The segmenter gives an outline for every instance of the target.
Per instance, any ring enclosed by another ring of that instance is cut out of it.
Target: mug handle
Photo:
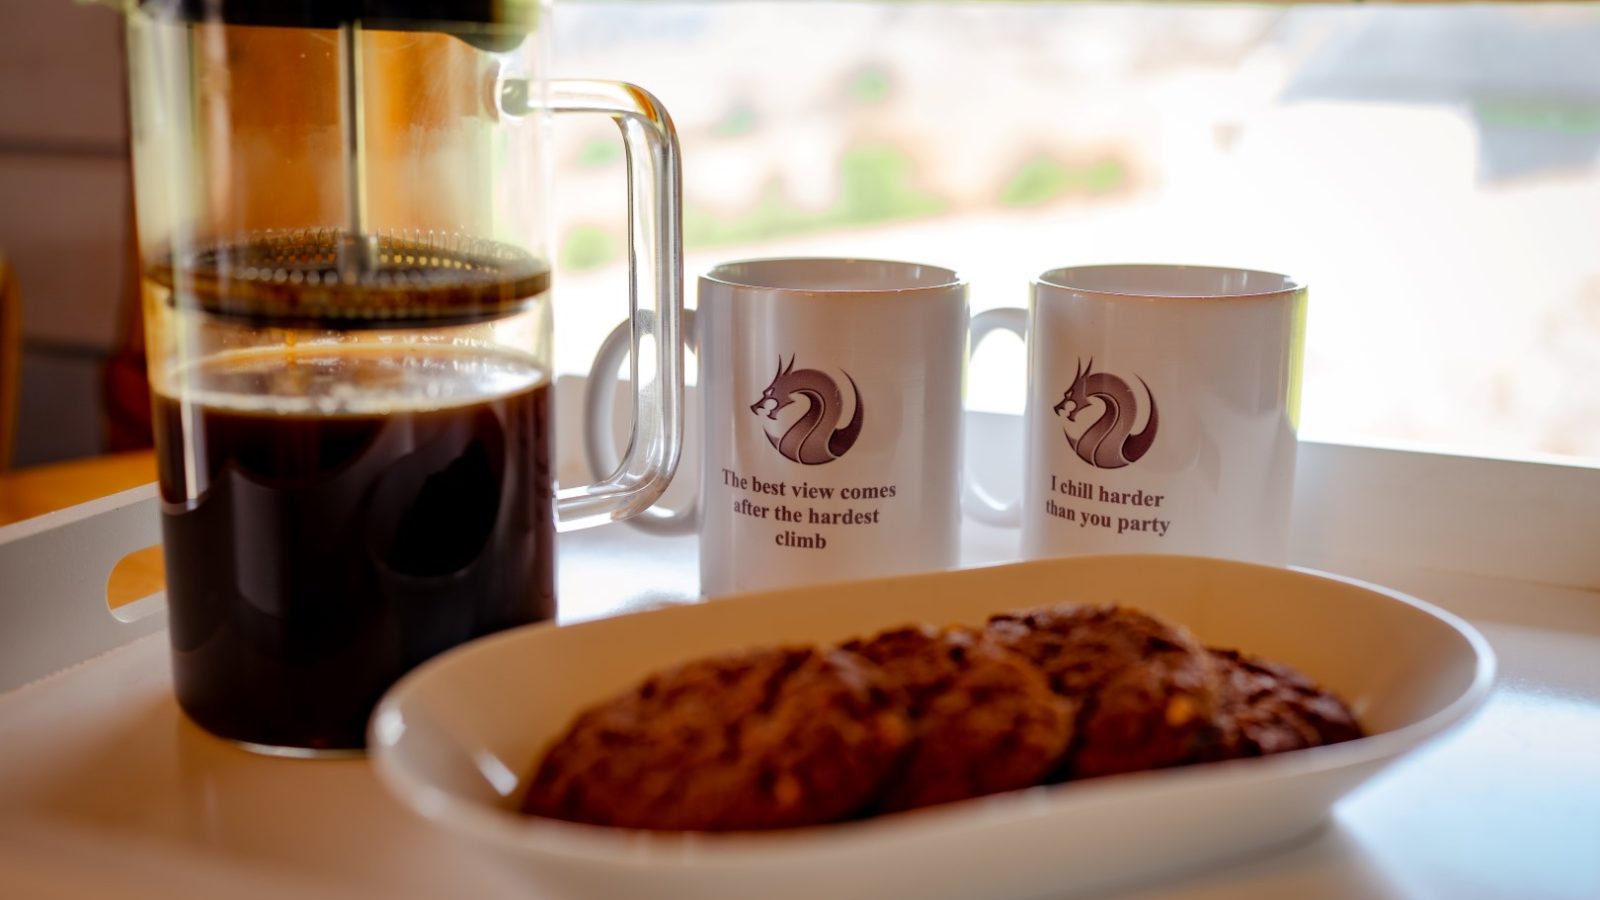
[[[601,344],[586,380],[584,391],[584,457],[592,473],[611,471],[618,466],[612,423],[612,409],[619,368],[631,353],[628,322],[616,326]],[[699,526],[699,506],[697,501],[681,512],[652,507],[627,520],[628,524],[648,533],[663,535],[681,535],[695,532]],[[686,309],[682,311],[684,340],[689,349],[698,352],[694,311]]]
[[[1003,527],[1018,527],[1021,522],[1021,497],[1002,503],[980,487],[971,476],[962,480],[962,508],[965,514],[982,523]],[[996,331],[1010,331],[1026,343],[1027,319],[1026,310],[1015,308],[997,308],[980,313],[971,319],[968,346],[968,358],[972,357],[985,337]]]
[[[609,471],[604,480],[557,492],[557,530],[566,531],[633,517],[650,507],[664,492],[676,468],[682,450],[683,406],[681,187],[681,165],[677,136],[668,113],[655,97],[638,86],[617,82],[586,80],[552,80],[545,105],[553,113],[600,113],[615,119],[621,131],[628,166],[629,274],[629,325],[634,409],[632,434],[627,453],[615,466],[595,469],[596,478]],[[653,369],[641,378],[640,359],[654,360]],[[651,308],[640,309],[640,295],[651,297]]]

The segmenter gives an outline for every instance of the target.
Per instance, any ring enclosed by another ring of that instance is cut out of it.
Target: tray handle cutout
[[[131,623],[162,610],[164,606],[165,569],[162,545],[156,544],[129,553],[116,562],[108,575],[105,591],[105,602],[112,616],[120,622]]]
[[[87,660],[165,627],[164,593],[152,593],[151,547],[161,541],[157,486],[150,484],[0,528],[0,634],[6,638],[7,652],[0,655],[0,692],[4,692]],[[143,568],[143,587],[132,577]]]

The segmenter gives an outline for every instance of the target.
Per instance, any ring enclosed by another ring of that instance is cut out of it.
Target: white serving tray
[[[1337,806],[1328,827],[1288,849],[1146,885],[1122,896],[1191,898],[1366,897],[1600,897],[1600,658],[1600,471],[1305,443],[1302,447],[1293,538],[1294,562],[1388,585],[1467,617],[1491,640],[1501,676],[1483,712],[1462,728],[1370,782]],[[154,494],[143,489],[0,530],[0,691],[0,790],[0,898],[471,897],[487,900],[526,896],[494,861],[409,814],[384,792],[364,760],[310,762],[261,758],[214,739],[183,720],[172,698],[160,611],[130,624],[111,618],[104,605],[105,561],[156,538]],[[695,599],[694,539],[646,537],[623,526],[563,535],[559,540],[562,618],[574,620]],[[994,472],[1018,444],[1014,419],[983,416],[970,464]],[[968,523],[964,562],[1002,562],[1014,555],[1015,534]],[[576,383],[558,383],[559,434],[579,434],[569,419]],[[561,447],[564,478],[577,455]]]

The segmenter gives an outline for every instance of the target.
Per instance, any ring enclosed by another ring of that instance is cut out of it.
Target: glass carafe
[[[548,3],[507,0],[325,0],[129,0],[126,6],[138,229],[164,532],[174,673],[179,705],[206,730],[257,749],[309,755],[359,750],[371,706],[398,676],[435,653],[489,632],[554,615],[553,531],[631,516],[659,497],[677,461],[681,430],[679,174],[676,139],[666,113],[648,93],[626,84],[548,80]],[[635,423],[629,456],[606,481],[555,494],[552,469],[548,130],[553,112],[606,113],[619,123],[628,153],[634,297]]]

